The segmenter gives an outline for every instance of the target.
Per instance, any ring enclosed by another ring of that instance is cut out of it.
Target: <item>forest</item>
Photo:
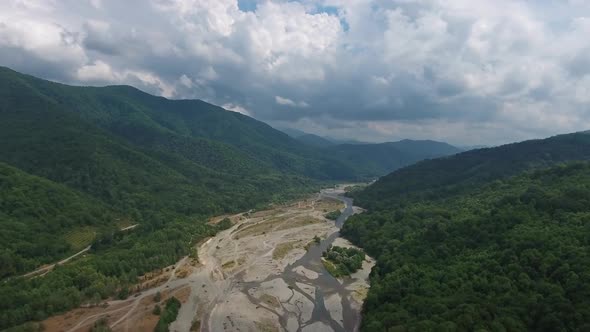
[[[397,205],[377,201],[369,212],[351,217],[343,227],[342,234],[361,247],[378,262],[371,274],[371,286],[363,311],[362,331],[589,331],[590,324],[590,163],[574,162],[545,169],[528,170],[518,175],[481,184],[463,185],[452,194],[406,197],[397,201]]]

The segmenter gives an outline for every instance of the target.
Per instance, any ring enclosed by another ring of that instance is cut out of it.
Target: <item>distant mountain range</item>
[[[292,128],[287,128],[279,127],[277,129],[302,142],[309,145],[319,147],[324,147],[329,145],[346,144],[369,144],[369,143],[356,140],[352,139],[339,139],[330,137],[322,136],[317,135],[305,132],[304,131]]]
[[[394,200],[399,201],[409,196],[420,196],[427,197],[431,195],[448,194],[453,190],[460,190],[465,186],[492,181],[515,175],[526,170],[542,168],[565,162],[590,160],[590,134],[586,132],[575,133],[555,136],[546,139],[532,140],[495,147],[472,150],[442,158],[422,161],[408,167],[399,169],[383,177],[356,197],[358,203],[374,206],[379,205],[390,206]]]
[[[455,154],[466,151],[446,143],[429,140],[412,140],[406,139],[395,142],[375,143],[366,143],[357,141],[353,141],[346,143],[331,138],[323,137],[313,134],[306,133],[300,130],[290,128],[280,129],[291,136],[303,143],[321,149],[330,155],[338,158],[338,160],[363,164],[362,176],[367,177],[387,173],[404,166],[410,165],[420,160],[429,159]]]

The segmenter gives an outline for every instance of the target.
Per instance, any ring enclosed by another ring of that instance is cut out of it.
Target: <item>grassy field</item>
[[[278,260],[284,258],[290,251],[294,249],[296,245],[296,244],[301,241],[288,241],[290,242],[286,242],[278,244],[274,250],[272,255],[273,259]]]
[[[94,228],[90,227],[81,227],[83,228],[78,228],[68,233],[64,236],[64,240],[71,246],[73,251],[78,251],[83,249],[92,243],[96,235]]]

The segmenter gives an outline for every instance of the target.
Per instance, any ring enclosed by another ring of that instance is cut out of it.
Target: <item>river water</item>
[[[302,331],[306,326],[321,322],[331,327],[333,331],[340,332],[358,330],[360,319],[360,311],[352,306],[349,299],[351,291],[346,289],[348,283],[346,279],[341,283],[326,270],[321,260],[322,254],[334,241],[339,235],[339,231],[334,231],[318,244],[313,246],[298,260],[285,268],[279,276],[273,275],[262,281],[242,283],[242,292],[247,295],[253,303],[260,304],[260,300],[249,294],[249,290],[259,287],[263,282],[278,278],[282,278],[289,286],[293,290],[307,297],[314,305],[311,319],[300,325],[297,331]],[[340,200],[345,204],[345,208],[339,218],[334,222],[339,230],[346,220],[354,213],[352,199],[324,189],[319,196]],[[325,305],[325,299],[334,294],[338,294],[341,300],[343,321],[339,323],[333,319]],[[295,272],[294,268],[301,267],[318,273],[318,278],[312,280]],[[315,298],[308,294],[298,286],[296,282],[303,283],[315,287]],[[279,322],[284,329],[288,331],[287,324],[288,318],[287,314],[281,316],[277,314],[279,318]]]

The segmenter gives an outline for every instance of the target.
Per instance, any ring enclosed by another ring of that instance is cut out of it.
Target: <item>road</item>
[[[90,245],[78,252],[58,262],[50,265],[44,266],[36,270],[23,275],[22,274],[23,277],[42,276],[49,272],[55,268],[55,266],[64,264],[78,256],[83,254],[91,249]]]
[[[43,266],[35,270],[25,274],[21,276],[23,277],[42,276],[49,272],[55,268],[55,266],[64,264],[82,254],[90,250],[91,248],[91,244],[83,249],[76,253],[72,255],[53,264]],[[140,224],[133,224],[135,225],[128,226],[120,229],[121,231],[131,230],[135,228]]]

